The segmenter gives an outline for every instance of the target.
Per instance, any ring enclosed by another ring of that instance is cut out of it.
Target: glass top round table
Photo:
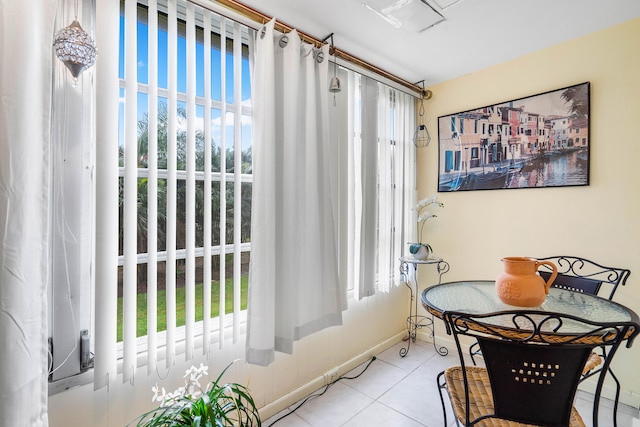
[[[498,297],[495,290],[495,281],[457,281],[436,285],[425,289],[421,296],[423,307],[432,314],[441,318],[444,311],[454,311],[472,314],[479,314],[521,309],[523,308],[504,304]],[[558,288],[551,287],[545,300],[540,306],[527,309],[572,315],[586,320],[600,322],[630,322],[639,323],[638,315],[630,309],[618,303],[592,295]]]

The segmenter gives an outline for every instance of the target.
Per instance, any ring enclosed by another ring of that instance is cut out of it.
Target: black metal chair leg
[[[437,384],[441,402],[443,412],[444,426],[444,427],[448,427],[447,424],[447,419],[445,403],[444,398],[442,394],[442,390],[447,386],[443,383],[442,377],[443,379],[444,373],[445,372],[440,372],[437,377]]]
[[[607,371],[611,376],[615,383],[616,387],[615,396],[613,400],[613,427],[617,427],[617,412],[619,404],[619,399],[621,391],[621,385],[618,379],[609,366]],[[592,371],[587,374],[580,380],[581,382],[595,375],[606,375],[606,373],[602,373],[601,369],[597,369]],[[594,419],[598,417],[598,413],[597,409],[600,405],[595,405],[593,415]],[[595,394],[598,400],[602,397],[598,394]],[[593,422],[596,427],[598,425],[597,420]]]
[[[617,413],[621,386],[619,381],[611,369],[609,367],[608,371],[611,376],[614,380],[616,384],[616,390],[614,402],[613,407],[613,423],[614,427],[617,427]]]

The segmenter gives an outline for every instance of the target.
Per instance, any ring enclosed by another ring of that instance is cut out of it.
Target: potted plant
[[[201,364],[199,368],[192,366],[185,374],[185,385],[168,394],[164,388],[159,389],[157,385],[151,389],[154,393],[153,400],[160,402],[159,407],[143,414],[130,423],[137,422],[136,427],[175,427],[179,426],[202,427],[261,427],[261,422],[258,410],[248,388],[238,383],[221,383],[222,376],[234,363],[230,363],[220,374],[215,381],[208,383],[204,390],[201,386],[199,380],[204,376],[208,375],[208,367]]]
[[[419,201],[416,206],[417,216],[417,232],[418,242],[414,243],[409,242],[409,251],[415,259],[421,260],[425,260],[432,254],[432,247],[423,241],[422,234],[425,223],[431,218],[437,217],[438,216],[425,209],[429,206],[434,205],[440,207],[444,207],[443,203],[439,201],[435,195],[433,195]]]

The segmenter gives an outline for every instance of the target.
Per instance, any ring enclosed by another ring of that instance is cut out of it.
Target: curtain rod
[[[334,46],[329,53],[341,59],[354,64],[367,70],[382,76],[419,94],[425,99],[430,99],[432,95],[431,91],[425,89],[417,83],[411,83],[374,65],[369,63]],[[273,18],[261,12],[235,0],[215,0],[215,2],[253,21],[263,24],[271,20]],[[299,30],[297,31],[302,40],[308,43],[313,44],[317,47],[321,47],[325,44],[325,40],[321,40]],[[290,32],[295,28],[276,20],[275,25],[275,29],[281,32]]]

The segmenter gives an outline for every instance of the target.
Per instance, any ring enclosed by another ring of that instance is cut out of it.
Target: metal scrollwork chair
[[[630,270],[622,268],[604,266],[590,260],[578,257],[570,256],[551,256],[553,257],[536,258],[541,261],[551,261],[557,266],[558,274],[552,286],[599,296],[612,300],[616,291],[619,286],[624,286],[630,274]],[[540,275],[546,280],[552,272],[547,265],[540,265]]]
[[[624,286],[630,274],[630,270],[621,268],[604,266],[584,258],[569,256],[552,256],[538,259],[551,261],[557,266],[558,274],[552,286],[577,292],[581,292],[599,296],[612,300],[619,286]],[[582,381],[600,373],[603,368],[602,361],[606,354],[606,348],[599,348],[591,354],[583,372]],[[614,400],[614,426],[618,426],[616,417],[621,387],[619,380],[611,369],[607,368],[608,372],[615,383],[616,388]],[[546,265],[541,265],[540,274],[546,281],[552,272]]]
[[[608,348],[608,357],[602,362],[607,367],[620,344],[626,339],[632,339],[639,332],[631,322],[611,323],[590,322],[574,316],[530,310],[519,310],[484,314],[468,314],[457,312],[445,312],[443,318],[449,335],[453,334],[461,365],[448,368],[437,376],[446,427],[447,423],[444,393],[448,394],[458,425],[470,426],[513,427],[534,425],[539,426],[585,426],[584,422],[573,403],[583,369],[593,349],[603,345]],[[462,336],[469,336],[476,339],[484,357],[486,367],[466,366],[461,341]],[[598,427],[597,413],[598,405],[594,403],[593,426]],[[602,387],[602,376],[597,386]]]

